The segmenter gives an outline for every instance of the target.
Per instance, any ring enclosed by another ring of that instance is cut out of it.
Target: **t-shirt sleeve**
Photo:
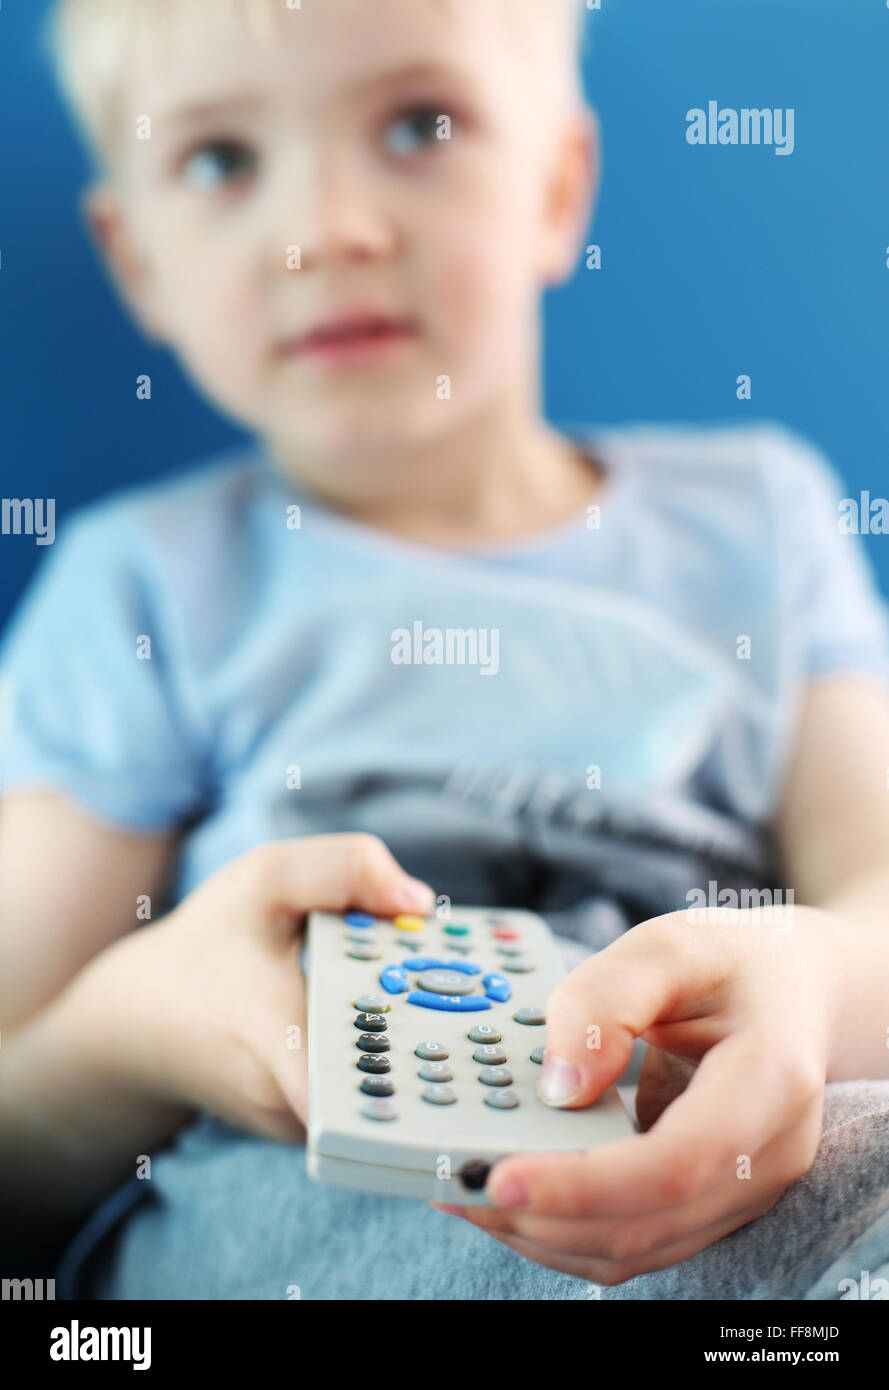
[[[793,653],[793,664],[802,678],[829,673],[865,674],[889,682],[889,609],[878,588],[861,536],[847,524],[850,508],[840,506],[850,493],[838,474],[816,447],[793,432],[776,427],[765,430],[761,439],[762,464],[773,499],[785,636]]]
[[[177,684],[176,662],[155,579],[136,535],[115,515],[97,509],[66,522],[14,617],[0,648],[0,793],[23,788],[56,788],[68,793],[89,812],[129,830],[169,829],[196,812],[206,795],[199,731]]]

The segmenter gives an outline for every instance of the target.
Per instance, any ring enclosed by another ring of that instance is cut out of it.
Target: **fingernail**
[[[525,1184],[518,1178],[513,1176],[494,1183],[487,1190],[492,1202],[499,1206],[510,1207],[524,1207],[529,1205],[529,1195]]]
[[[553,1106],[565,1105],[578,1095],[581,1085],[581,1076],[576,1068],[561,1058],[546,1055],[539,1083],[538,1094],[543,1101]]]
[[[405,905],[427,913],[434,905],[434,893],[430,886],[415,878],[405,875],[401,882],[401,892],[405,901]]]

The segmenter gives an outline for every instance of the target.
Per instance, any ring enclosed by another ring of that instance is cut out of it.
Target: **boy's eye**
[[[212,142],[192,151],[183,162],[183,174],[188,182],[199,189],[212,189],[247,177],[254,171],[256,162],[254,157],[246,147],[235,141],[220,140]]]
[[[387,145],[391,152],[399,155],[410,154],[445,142],[439,133],[441,129],[441,116],[449,114],[445,108],[424,103],[405,110],[387,124],[385,135]]]

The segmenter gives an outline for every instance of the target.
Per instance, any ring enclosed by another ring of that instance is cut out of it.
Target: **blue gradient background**
[[[889,268],[889,11],[884,0],[607,0],[590,18],[587,88],[603,122],[604,182],[593,233],[605,256],[600,273],[579,268],[572,282],[546,299],[546,409],[551,420],[779,420],[804,432],[827,452],[853,492],[889,493]],[[47,0],[3,0],[0,23],[0,495],[56,497],[57,527],[68,511],[114,487],[170,472],[240,436],[195,394],[168,354],[148,347],[125,319],[78,221],[77,198],[87,169],[36,44]],[[692,147],[685,142],[685,112],[712,99],[728,107],[795,107],[796,152],[780,158],[770,148]],[[41,557],[32,537],[0,536],[0,623]],[[884,588],[889,593],[889,536],[866,542]],[[735,378],[745,371],[753,377],[753,401],[737,401]],[[136,401],[136,377],[152,375],[153,401]]]

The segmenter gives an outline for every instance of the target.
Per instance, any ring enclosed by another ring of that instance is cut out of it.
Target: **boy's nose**
[[[352,160],[328,157],[312,162],[304,161],[290,176],[290,185],[282,200],[281,228],[286,238],[284,246],[299,246],[301,269],[306,270],[333,262],[369,260],[390,254],[396,239],[395,231],[369,176],[360,170]]]

